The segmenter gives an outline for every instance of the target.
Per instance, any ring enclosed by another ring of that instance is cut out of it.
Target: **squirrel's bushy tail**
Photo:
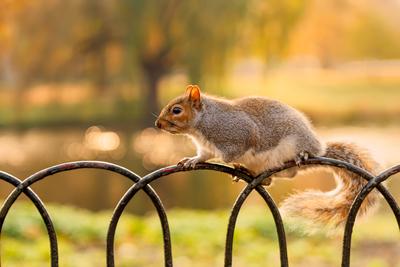
[[[341,168],[333,167],[329,167],[334,171],[335,179],[337,183],[337,187],[333,190],[328,192],[323,192],[315,190],[310,190],[298,193],[291,196],[282,203],[281,210],[284,215],[293,218],[303,218],[311,223],[336,228],[344,225],[350,208],[355,198],[362,188],[367,182],[361,177],[351,172]],[[353,144],[333,142],[327,144],[325,157],[336,159],[350,163],[366,170],[373,174],[377,174],[378,165],[366,151]],[[378,202],[378,193],[374,189],[363,202],[358,213],[359,217],[364,214]]]

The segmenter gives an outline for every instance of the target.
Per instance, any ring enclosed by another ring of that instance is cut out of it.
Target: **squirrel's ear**
[[[185,94],[189,97],[190,97],[190,93],[194,86],[192,85],[188,85],[186,88]]]
[[[187,88],[187,92],[189,97],[189,101],[191,101],[194,107],[198,109],[201,107],[201,95],[199,86],[195,85],[189,85]]]

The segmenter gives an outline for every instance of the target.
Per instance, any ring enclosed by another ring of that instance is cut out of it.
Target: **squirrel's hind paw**
[[[294,159],[295,162],[297,166],[300,166],[302,162],[307,160],[309,157],[309,153],[305,151],[303,151],[299,153]]]
[[[238,163],[234,163],[232,164],[234,168],[234,169],[244,173],[249,176],[252,177],[256,176],[251,172],[253,171],[251,171],[242,165]],[[237,182],[240,181],[240,178],[235,175],[232,174],[232,180],[233,182]]]
[[[254,176],[255,176],[253,172],[252,171],[248,169],[244,166],[238,163],[234,163],[232,164],[234,168],[234,169],[242,172],[249,176],[253,177]]]

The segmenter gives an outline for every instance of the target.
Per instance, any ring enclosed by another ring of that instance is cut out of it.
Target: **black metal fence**
[[[142,177],[127,169],[111,163],[95,161],[79,161],[57,165],[37,172],[23,181],[5,172],[0,172],[0,179],[16,187],[5,201],[0,212],[0,239],[3,228],[3,224],[8,212],[19,196],[23,193],[32,201],[40,214],[46,227],[50,245],[51,267],[58,267],[58,254],[57,235],[50,216],[43,203],[30,186],[37,182],[54,174],[83,168],[102,169],[122,175],[134,182],[118,203],[113,213],[108,229],[106,244],[107,267],[114,267],[114,247],[115,233],[119,220],[127,205],[139,190],[143,190],[153,203],[160,220],[163,236],[164,259],[165,265],[169,267],[173,265],[170,231],[166,212],[159,197],[149,184],[154,181],[170,174],[190,170],[177,166],[172,166],[160,169]],[[192,170],[212,170],[236,176],[248,184],[238,196],[232,208],[227,228],[225,251],[225,261],[224,266],[232,266],[232,255],[234,231],[238,215],[243,204],[254,189],[261,196],[268,206],[273,216],[277,232],[281,266],[289,266],[288,259],[286,237],[283,222],[277,206],[266,189],[260,184],[265,178],[285,169],[296,166],[294,162],[288,162],[283,167],[267,171],[254,178],[249,176],[245,173],[223,165],[204,163],[196,165]],[[400,209],[394,198],[381,183],[400,171],[400,165],[390,168],[375,176],[360,168],[342,161],[320,157],[314,157],[301,163],[305,165],[329,165],[346,169],[360,176],[368,181],[354,201],[351,207],[345,226],[342,251],[342,267],[350,266],[350,257],[352,232],[358,210],[366,196],[375,188],[381,193],[393,212],[400,230]]]

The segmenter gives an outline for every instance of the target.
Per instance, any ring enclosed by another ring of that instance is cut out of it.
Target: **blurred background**
[[[142,175],[163,166],[175,164],[180,158],[195,154],[193,145],[186,137],[168,135],[153,128],[155,117],[170,99],[183,93],[187,84],[199,84],[204,92],[229,98],[259,95],[281,100],[301,110],[310,117],[322,139],[353,141],[369,149],[385,168],[400,163],[400,0],[268,0],[233,0],[228,2],[221,0],[185,1],[127,0],[114,1],[98,0],[16,0],[0,0],[0,9],[0,169],[23,179],[39,170],[62,162],[80,160],[105,160],[124,166]],[[222,264],[223,238],[229,209],[244,184],[231,182],[230,176],[204,171],[180,173],[155,182],[154,186],[167,208],[177,215],[177,247],[193,247],[192,251],[177,250],[177,266],[216,266]],[[108,214],[131,184],[127,179],[103,171],[81,170],[52,176],[32,187],[41,198],[57,210],[60,231],[66,235],[60,245],[67,247],[64,266],[99,266],[97,254],[102,248],[108,216],[103,216],[104,226],[97,236],[91,228],[102,214]],[[30,266],[41,266],[48,259],[47,244],[40,221],[30,205],[22,201],[5,229],[11,245],[2,249],[11,266],[25,266],[22,260],[28,258]],[[361,241],[356,244],[355,258],[360,266],[400,266],[400,247],[398,243],[398,231],[385,203],[380,210],[360,228]],[[127,208],[136,215],[129,215],[120,242],[121,265],[144,266],[139,257],[133,259],[131,253],[145,246],[149,257],[157,267],[162,260],[149,255],[160,252],[157,220],[146,197],[139,193]],[[264,229],[272,220],[260,215],[266,210],[261,199],[254,194],[247,204],[250,214],[244,223],[243,246],[249,248],[249,238],[260,240],[249,255],[238,257],[238,266],[263,266],[267,260],[277,260],[274,228]],[[300,242],[295,230],[289,253],[295,266],[337,266],[340,261],[340,238],[328,242],[322,236]],[[331,174],[323,172],[276,182],[269,190],[277,203],[295,190],[307,188],[332,189],[334,184]],[[209,248],[195,239],[187,244],[195,231],[213,231],[222,238]],[[44,250],[39,255],[22,253],[19,245],[32,242]],[[386,185],[400,202],[400,177],[393,177]],[[205,229],[194,226],[183,218],[192,218],[222,226]],[[4,199],[13,188],[3,183],[0,188],[0,197]],[[88,227],[80,225],[71,230],[64,221],[88,222]],[[381,229],[372,235],[362,228]],[[154,236],[144,229],[154,224]],[[273,251],[266,255],[268,240]],[[247,234],[255,228],[260,231],[251,236]],[[204,255],[203,246],[212,251]],[[140,242],[133,242],[140,232]],[[307,258],[307,253],[320,256]],[[86,248],[81,254],[76,251]]]

